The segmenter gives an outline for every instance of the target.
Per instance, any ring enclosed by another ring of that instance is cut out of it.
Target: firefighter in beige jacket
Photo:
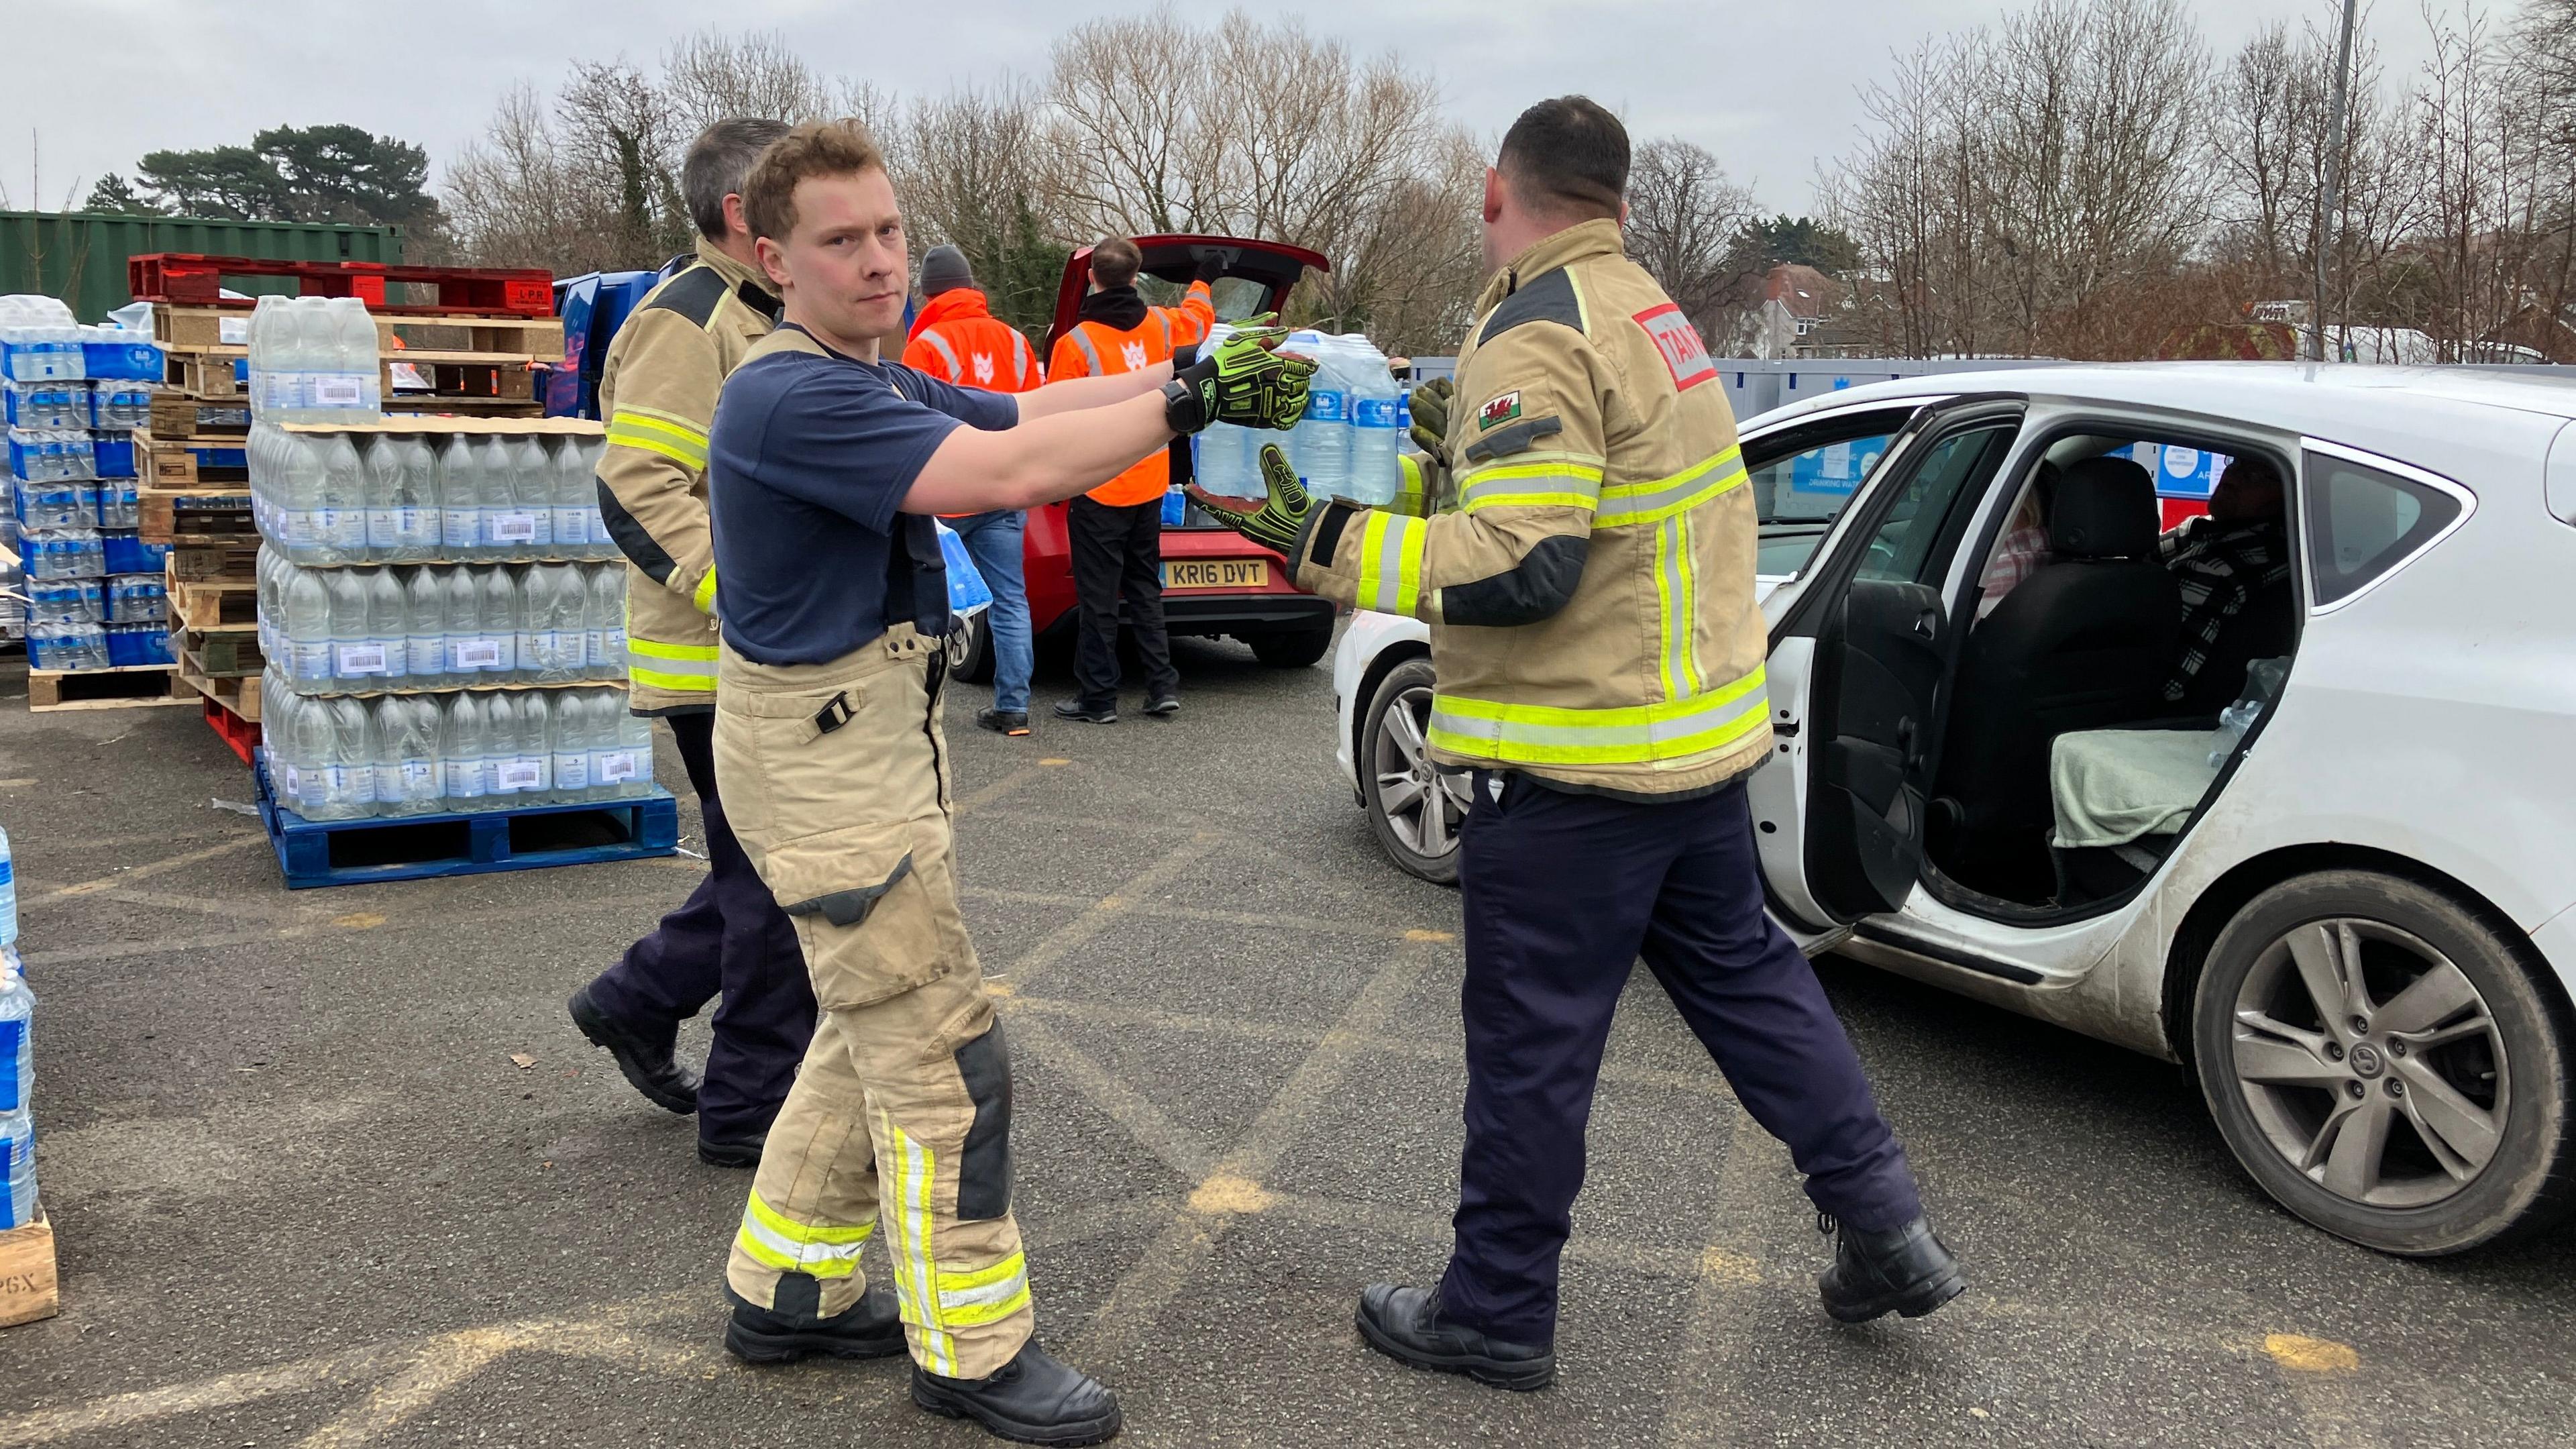
[[[1826,1310],[1843,1321],[1930,1311],[1962,1288],[1956,1265],[1923,1221],[1915,1182],[1806,959],[1765,914],[1744,778],[1772,748],[1763,670],[1767,634],[1754,594],[1756,507],[1717,370],[1690,321],[1621,249],[1628,141],[1614,116],[1571,96],[1534,106],[1513,125],[1487,183],[1484,222],[1492,280],[1478,301],[1436,462],[1451,470],[1455,507],[1424,517],[1310,501],[1274,448],[1263,455],[1271,500],[1236,525],[1286,554],[1301,586],[1340,601],[1428,620],[1437,680],[1428,736],[1438,762],[1474,772],[1473,802],[1461,836],[1468,1092],[1454,1253],[1436,1290],[1379,1283],[1362,1293],[1358,1326],[1376,1348],[1405,1361],[1523,1390],[1552,1381],[1559,1259],[1584,1171],[1584,1136],[1609,1021],[1633,963],[1642,956],[1758,1122],[1788,1143],[1812,1200],[1842,1227],[1837,1260],[1820,1281]]]
[[[698,1116],[700,1158],[714,1165],[751,1168],[812,1036],[816,1008],[795,933],[735,838],[717,792],[712,749],[718,640],[706,467],[709,429],[723,381],[774,325],[780,301],[755,265],[737,194],[752,161],[785,127],[769,120],[727,120],[710,127],[690,149],[682,185],[701,234],[693,263],[654,289],[625,322],[609,350],[599,391],[607,441],[596,480],[603,519],[629,562],[627,625],[631,709],[665,719],[701,807],[709,870],[687,901],[571,1000],[573,1020],[594,1043],[611,1051],[628,1081],[658,1106]],[[719,998],[703,1083],[673,1058],[677,1024]]]

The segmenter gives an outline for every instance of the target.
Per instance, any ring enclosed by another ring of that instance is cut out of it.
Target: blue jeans
[[[1024,580],[1024,515],[1017,511],[998,511],[946,520],[963,542],[994,598],[986,617],[994,659],[994,708],[1003,712],[1027,712],[1033,663],[1032,627]]]

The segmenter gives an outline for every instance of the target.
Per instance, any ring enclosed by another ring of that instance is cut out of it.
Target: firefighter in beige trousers
[[[769,1135],[728,1259],[729,1348],[749,1361],[912,1352],[914,1403],[1026,1443],[1091,1444],[1116,1434],[1122,1421],[1110,1391],[1046,1354],[1035,1340],[1029,1268],[1011,1208],[1011,1083],[1007,1049],[958,908],[952,861],[952,795],[940,704],[948,616],[945,567],[932,516],[1032,507],[1081,493],[1211,420],[1285,428],[1303,412],[1307,366],[1273,353],[1279,329],[1241,329],[1212,354],[1014,395],[968,390],[877,359],[875,339],[895,330],[908,281],[901,217],[880,154],[856,123],[803,125],[769,147],[744,183],[744,206],[762,266],[783,296],[783,321],[726,380],[707,446],[714,553],[724,583],[714,733],[715,769],[743,847],[795,927],[822,1014],[808,1054]],[[868,1288],[860,1254],[882,1230],[894,1291]]]

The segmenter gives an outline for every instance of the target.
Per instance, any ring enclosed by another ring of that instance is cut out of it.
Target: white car
[[[1772,913],[1812,953],[1829,950],[2194,1068],[2221,1133],[2252,1177],[2295,1214],[2359,1243],[2409,1256],[2455,1253],[2555,1222],[2576,1197],[2576,417],[2576,381],[2474,371],[2276,364],[2148,364],[1941,375],[1839,391],[1749,420],[1742,435],[1757,494],[1776,754],[1749,782]],[[1424,762],[1421,733],[1434,687],[1424,626],[1366,613],[1347,628],[1335,662],[1340,759],[1390,856],[1415,875],[1452,879],[1466,790]],[[2289,572],[2194,647],[2206,660],[2179,702],[2164,697],[2179,651],[2179,600],[2133,497],[2151,469],[2210,477],[2209,456],[2268,461],[2287,485]],[[1989,572],[2010,524],[2025,545],[2043,494],[2061,505],[2044,559]]]

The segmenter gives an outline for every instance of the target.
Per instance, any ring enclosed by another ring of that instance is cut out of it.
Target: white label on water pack
[[[502,667],[502,653],[500,641],[492,638],[459,638],[453,644],[454,668],[458,670],[497,669]]]
[[[218,319],[219,345],[248,345],[249,316],[223,316]]]
[[[629,750],[602,752],[598,755],[598,778],[601,784],[612,784],[634,779],[638,773],[636,752]]]
[[[584,632],[585,668],[604,668],[612,663],[623,662],[612,660],[609,651],[610,634],[605,630],[593,629]]]
[[[283,790],[290,802],[300,805],[303,786],[302,773],[298,766],[288,765],[282,769],[282,782]]]
[[[361,377],[351,374],[318,374],[313,378],[312,387],[315,406],[326,408],[355,408],[361,406],[363,399],[363,386]]]
[[[338,662],[337,672],[341,675],[380,675],[387,672],[387,651],[381,643],[343,644],[337,646]]]
[[[536,519],[532,513],[521,511],[497,512],[491,515],[492,541],[496,543],[533,543],[536,537]]]
[[[518,757],[494,760],[493,766],[495,788],[505,793],[539,788],[543,774],[542,763],[534,758]]]

